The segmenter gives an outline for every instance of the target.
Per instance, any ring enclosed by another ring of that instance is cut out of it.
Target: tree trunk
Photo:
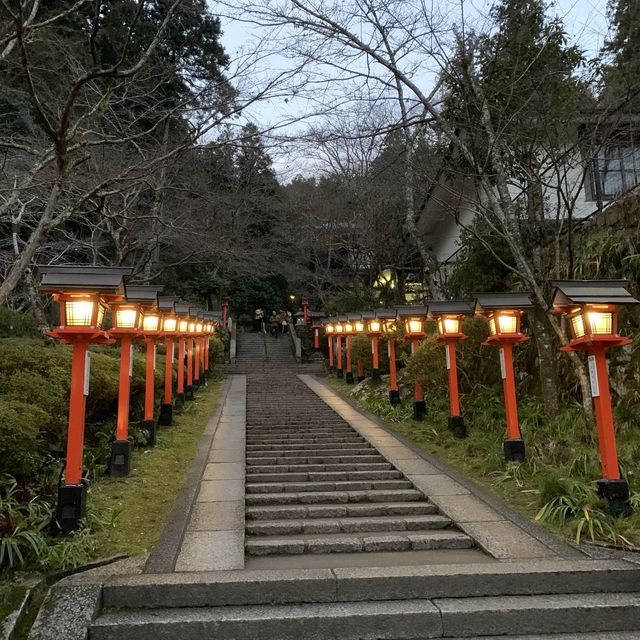
[[[547,418],[552,419],[557,417],[559,409],[557,366],[557,352],[553,337],[544,312],[536,307],[529,315],[530,324],[536,341],[541,389]]]

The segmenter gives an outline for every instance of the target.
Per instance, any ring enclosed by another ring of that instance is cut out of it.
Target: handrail
[[[297,363],[299,364],[302,363],[302,346],[300,338],[297,335],[293,322],[288,322],[289,329],[288,333],[289,333],[292,350]]]

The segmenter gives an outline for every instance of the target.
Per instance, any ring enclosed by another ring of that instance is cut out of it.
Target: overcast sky
[[[607,20],[606,16],[607,0],[556,0],[550,4],[549,15],[562,17],[570,39],[581,47],[588,57],[595,55],[602,45],[607,33]],[[251,106],[246,115],[256,123],[261,130],[290,118],[304,114],[305,104],[295,101],[278,99],[262,102]],[[249,45],[251,41],[257,37],[262,37],[264,33],[228,16],[218,3],[208,0],[213,11],[221,14],[224,47],[232,60],[236,59],[238,52]],[[299,155],[279,152],[275,146],[271,151],[275,166],[281,178],[285,180],[299,171]],[[492,3],[481,0],[464,0],[465,16],[469,19],[477,19],[487,14]],[[276,58],[264,59],[262,72],[266,74],[273,68],[284,64],[283,59]],[[441,5],[456,13],[460,5],[459,0],[440,0]],[[305,126],[304,121],[278,131],[288,133]],[[254,0],[254,6],[260,6],[260,0]]]

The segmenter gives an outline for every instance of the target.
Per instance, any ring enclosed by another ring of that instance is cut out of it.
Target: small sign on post
[[[592,397],[600,397],[599,381],[598,383],[597,368],[596,359],[595,355],[589,355],[587,358],[588,364],[588,368],[590,381],[591,393]]]
[[[503,348],[499,348],[499,356],[501,371],[501,377],[504,381],[506,378],[506,371],[505,356]]]
[[[83,392],[84,396],[89,396],[90,374],[90,366],[91,360],[90,353],[87,349],[85,356],[84,384]]]

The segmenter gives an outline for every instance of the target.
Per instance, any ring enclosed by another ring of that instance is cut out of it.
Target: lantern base
[[[381,377],[380,370],[377,368],[373,368],[372,371],[371,379],[373,383],[378,383],[381,381]]]
[[[58,487],[58,497],[53,525],[57,530],[63,534],[67,534],[79,529],[80,524],[86,513],[86,500],[87,486],[83,483],[76,485],[68,485],[64,484]]]
[[[201,379],[199,378],[193,380],[193,388],[194,392],[198,390],[200,388],[201,384]]]
[[[187,385],[185,388],[184,397],[185,401],[190,401],[194,399],[194,389],[193,385]]]
[[[509,462],[525,462],[525,444],[523,439],[505,439],[503,443],[505,460]]]
[[[347,384],[353,384],[354,382],[354,377],[353,372],[349,371],[347,371],[345,380]]]
[[[337,369],[336,372],[337,377],[339,378],[343,378],[344,376],[344,371],[341,369]]]
[[[448,427],[453,433],[454,437],[459,438],[463,438],[467,437],[467,432],[463,417],[461,416],[450,416],[448,420]]]
[[[401,403],[400,394],[398,389],[394,390],[393,389],[389,391],[389,401],[392,406],[397,406]]]
[[[598,488],[598,495],[608,502],[611,514],[615,517],[621,517],[630,515],[633,512],[630,504],[630,498],[629,487],[627,481],[623,479],[616,479],[610,480],[602,479],[597,482]]]
[[[160,407],[160,411],[158,420],[158,424],[162,426],[172,426],[173,408],[173,403],[162,403]]]
[[[115,440],[112,444],[112,448],[109,469],[109,475],[112,477],[123,477],[129,475],[130,469],[130,465],[131,443],[127,440]]]
[[[143,420],[142,427],[148,432],[148,436],[146,446],[155,447],[157,441],[156,436],[156,424],[155,420],[151,419],[152,420]]]
[[[176,393],[176,400],[177,404],[181,407],[184,407],[186,403],[186,396],[185,392],[178,392],[180,393]]]
[[[414,409],[413,416],[414,420],[419,421],[424,420],[426,413],[426,400],[414,400]]]
[[[365,376],[358,376],[358,381],[359,383],[364,381],[365,380]]]

